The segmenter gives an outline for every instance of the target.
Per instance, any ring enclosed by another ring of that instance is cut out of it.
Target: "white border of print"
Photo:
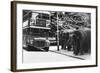
[[[37,5],[21,4],[17,4],[17,69],[26,69],[35,68],[33,69],[38,68],[46,68],[59,67],[74,66],[90,65],[95,65],[96,61],[96,44],[94,43],[96,43],[95,39],[96,41],[96,35],[95,37],[96,33],[96,10],[93,8],[86,8],[82,7],[84,8],[80,7],[82,8],[78,7],[69,7],[65,6],[67,7],[61,6],[62,7],[58,6],[41,5]],[[40,10],[55,11],[59,11],[74,12],[82,12],[91,13],[91,59],[89,60],[82,60],[75,62],[77,61],[73,62],[75,61],[61,62],[43,63],[39,62],[41,63],[30,63],[28,64],[22,63],[22,10]]]

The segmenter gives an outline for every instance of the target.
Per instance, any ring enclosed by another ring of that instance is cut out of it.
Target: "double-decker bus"
[[[33,11],[35,12],[31,11],[27,11],[27,13],[23,15],[23,30],[22,28],[23,32],[23,48],[29,51],[48,51],[49,49],[50,41],[48,39],[50,28],[48,26],[50,21],[49,18],[49,12]]]

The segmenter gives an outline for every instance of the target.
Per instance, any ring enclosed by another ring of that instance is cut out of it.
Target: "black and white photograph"
[[[23,35],[22,33],[23,37],[23,63],[41,62],[41,61],[45,62],[58,61],[71,61],[86,60],[91,58],[91,13],[73,12],[69,12],[49,11],[45,11],[39,10],[41,11],[31,10],[23,10]]]
[[[34,70],[51,69],[68,68],[96,66],[97,62],[96,60],[97,58],[96,35],[97,35],[96,32],[96,8],[95,6],[84,6],[78,5],[80,6],[70,5],[55,4],[37,3],[32,3],[16,2],[15,14],[16,18],[13,19],[13,21],[15,20],[16,36],[16,48],[14,51],[17,52],[12,54],[16,55],[16,59],[13,57],[16,61],[16,65],[14,61],[13,62],[17,68],[13,67],[17,70],[21,70],[19,69],[26,70]],[[15,30],[15,29],[11,28],[14,30]]]

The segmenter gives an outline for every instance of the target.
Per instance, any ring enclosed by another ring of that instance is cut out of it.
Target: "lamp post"
[[[57,51],[59,51],[59,28],[58,17],[58,11],[57,13]]]

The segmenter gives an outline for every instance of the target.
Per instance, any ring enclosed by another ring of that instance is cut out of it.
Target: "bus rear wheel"
[[[44,49],[44,50],[48,52],[49,51],[49,47],[42,48]]]

